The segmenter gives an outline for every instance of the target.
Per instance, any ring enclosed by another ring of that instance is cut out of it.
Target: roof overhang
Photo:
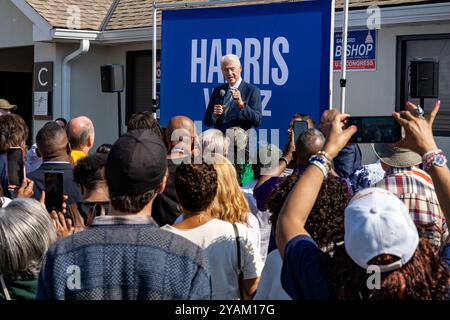
[[[52,38],[56,41],[61,40],[81,40],[86,39],[95,42],[107,44],[152,41],[152,29],[150,26],[145,28],[124,29],[116,30],[98,31],[66,29],[56,28],[51,31]],[[161,28],[157,26],[157,40],[161,40]]]
[[[409,5],[390,7],[381,7],[380,23],[381,27],[392,26],[404,24],[408,24],[432,22],[450,22],[450,2],[445,3],[424,4],[418,5]],[[350,10],[348,19],[349,27],[359,27],[366,26],[369,17],[371,13],[368,13],[366,8],[361,10]],[[335,13],[335,27],[341,27],[343,24],[343,12],[341,11]]]
[[[33,41],[74,41],[86,39],[99,44],[106,44],[138,42],[152,41],[152,27],[101,31],[89,30],[79,30],[59,28],[54,28],[41,16],[24,0],[11,0],[12,3],[27,16],[33,24]],[[381,26],[392,26],[404,24],[411,24],[431,22],[446,22],[450,21],[450,2],[439,3],[385,7],[381,7]],[[366,9],[349,10],[349,27],[365,27],[370,14]],[[335,12],[335,27],[340,28],[343,23],[343,11]],[[157,39],[161,40],[161,27],[157,27]]]

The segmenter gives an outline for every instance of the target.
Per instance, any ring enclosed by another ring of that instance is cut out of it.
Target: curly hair
[[[203,162],[200,164],[187,164],[183,163],[177,167],[175,175],[175,186],[178,199],[183,209],[193,212],[197,212],[205,210],[212,204],[217,192],[217,173],[213,165]]]
[[[448,299],[449,289],[450,269],[445,267],[441,259],[440,255],[436,254],[433,246],[427,239],[421,239],[414,255],[409,262],[399,269],[388,272],[381,273],[381,281],[379,289],[369,289],[367,284],[369,279],[372,275],[352,261],[346,252],[344,246],[340,246],[335,252],[330,264],[330,279],[333,283],[335,292],[338,299],[388,300],[406,300],[419,299],[424,300],[437,299],[441,300]],[[370,260],[369,264],[380,265],[391,263],[398,257],[383,255]]]
[[[352,196],[352,192],[349,186],[344,179],[336,177],[330,177],[323,182],[318,196],[305,225],[305,228],[321,249],[330,252],[336,247],[336,245],[344,240],[344,212],[346,207]],[[282,179],[278,188],[273,191],[270,196],[268,202],[268,208],[272,214],[270,218],[273,230],[276,230],[276,221],[283,205],[289,194],[300,177],[300,173],[296,173]]]
[[[82,186],[88,191],[92,191],[96,189],[100,184],[106,185],[106,180],[103,169],[105,167],[108,154],[96,153],[89,156],[78,161],[78,162],[73,171],[74,181],[78,184]]]
[[[20,147],[24,145],[28,137],[29,130],[22,117],[16,114],[7,114],[0,117],[0,153],[5,153],[9,147]]]
[[[212,217],[232,223],[241,223],[246,224],[250,210],[248,203],[239,185],[235,168],[228,159],[219,155],[215,155],[214,162],[214,167],[217,173],[217,193],[212,205],[211,212]]]

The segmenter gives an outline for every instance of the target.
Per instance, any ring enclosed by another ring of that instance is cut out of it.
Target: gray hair
[[[67,126],[66,131],[70,144],[73,149],[78,149],[83,147],[86,146],[90,137],[94,137],[95,133],[95,130],[92,122],[89,118],[89,122],[86,123],[86,126],[83,126],[79,132],[74,132],[74,129],[72,128],[73,124],[73,120],[74,119],[70,120]]]
[[[240,59],[237,55],[231,54],[227,54],[221,58],[221,67],[223,67],[223,65],[229,63],[229,62],[233,62],[239,66],[240,68],[241,64]]]
[[[0,209],[0,274],[8,277],[12,279],[20,279],[24,277],[36,277],[39,272],[43,258],[50,245],[57,240],[57,235],[51,220],[50,216],[46,210],[39,202],[33,199],[15,199],[5,207]]]
[[[207,152],[209,154],[213,154],[218,153],[227,158],[229,143],[230,145],[230,139],[222,133],[224,132],[217,129],[208,129],[202,133],[201,138],[202,143],[203,153]]]

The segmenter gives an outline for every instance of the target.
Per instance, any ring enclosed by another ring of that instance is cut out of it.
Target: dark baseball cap
[[[136,195],[142,194],[158,187],[166,173],[167,167],[166,152],[166,148],[160,137],[156,136],[149,130],[135,130],[122,135],[113,145],[107,159],[105,171],[109,189],[111,196]]]

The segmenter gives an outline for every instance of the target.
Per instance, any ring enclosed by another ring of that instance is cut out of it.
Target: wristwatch
[[[423,165],[423,169],[426,171],[430,169],[433,166],[442,167],[446,165],[447,163],[447,159],[445,155],[442,150],[438,149],[439,150],[434,150],[429,152],[423,156],[422,160]]]
[[[447,158],[446,157],[443,153],[438,153],[440,154],[436,154],[436,155],[433,159],[432,163],[430,164],[433,166],[443,167],[447,162]]]

